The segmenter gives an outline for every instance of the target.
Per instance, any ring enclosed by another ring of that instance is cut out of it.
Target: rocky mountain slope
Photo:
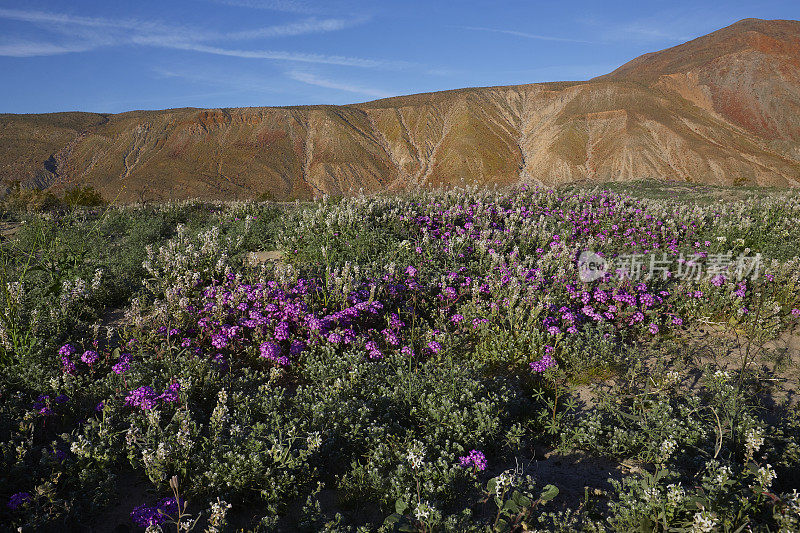
[[[61,113],[42,115],[0,115],[0,180],[58,189],[77,183],[94,185],[107,197],[126,200],[201,197],[226,199],[255,197],[267,191],[277,198],[305,198],[320,194],[410,190],[472,183],[506,185],[524,181],[549,185],[579,180],[612,181],[654,178],[717,184],[800,186],[800,22],[747,19],[682,45],[634,59],[610,74],[587,81],[463,89],[391,98],[355,105],[140,111],[119,114]]]

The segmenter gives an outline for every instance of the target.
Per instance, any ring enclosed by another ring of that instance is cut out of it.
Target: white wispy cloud
[[[230,6],[264,10],[268,10],[304,14],[312,14],[318,11],[306,2],[302,2],[294,0],[210,0],[214,3]]]
[[[289,78],[306,84],[364,95],[377,98],[384,98],[394,96],[390,93],[379,90],[323,78],[311,73],[298,71],[291,71],[286,74]]]
[[[378,68],[397,69],[404,68],[410,64],[402,62],[378,60],[353,57],[270,50],[246,50],[222,48],[195,43],[174,43],[169,45],[170,48],[238,58],[279,60],[306,63],[313,63],[366,68]]]
[[[31,11],[15,9],[0,8],[0,18],[19,21],[43,24],[58,24],[75,25],[95,27],[112,27],[129,28],[134,23],[131,21],[126,21],[122,20],[118,21],[107,19],[92,17],[75,16],[66,14],[42,12],[43,11]]]
[[[229,48],[215,44],[221,42],[240,41],[306,35],[343,30],[366,22],[369,17],[361,16],[347,18],[307,19],[295,22],[227,33],[177,25],[168,25],[163,22],[76,16],[67,14],[0,8],[0,18],[37,24],[65,37],[64,42],[44,42],[15,41],[0,44],[0,55],[18,57],[44,56],[86,51],[106,46],[137,45],[183,50],[216,55],[253,59],[276,60],[337,65],[367,68],[387,68],[398,69],[408,67],[408,63],[365,58],[289,51]]]
[[[0,43],[0,56],[11,57],[26,57],[49,56],[88,51],[93,47],[82,46],[78,44],[70,45],[63,45],[52,43],[21,41]]]
[[[247,40],[251,39],[283,37],[322,33],[344,30],[351,27],[357,26],[369,20],[369,17],[363,16],[348,18],[337,18],[319,19],[313,18],[281,25],[277,25],[254,29],[221,34],[220,37],[227,40]]]
[[[467,30],[476,31],[499,33],[530,39],[550,41],[565,42],[582,43],[591,44],[591,41],[582,40],[570,38],[556,37],[536,34],[511,30],[494,28],[470,26],[458,26],[459,28]]]

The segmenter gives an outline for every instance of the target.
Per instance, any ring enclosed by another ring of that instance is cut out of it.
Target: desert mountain
[[[117,114],[63,113],[40,115],[0,115],[0,180],[58,189],[74,183],[91,183],[108,198],[136,199],[144,196],[154,199],[197,197],[246,198],[269,192],[278,198],[424,188],[476,183],[506,185],[524,181],[548,185],[581,180],[612,181],[654,178],[717,184],[800,186],[800,22],[747,19],[684,44],[637,58],[609,74],[587,81],[463,89],[391,98],[355,105],[140,111]]]

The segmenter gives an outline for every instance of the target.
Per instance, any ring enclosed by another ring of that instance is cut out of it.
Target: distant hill
[[[403,96],[354,105],[140,111],[117,114],[61,113],[34,115],[0,115],[0,180],[58,189],[74,183],[93,185],[111,199],[120,192],[123,200],[201,197],[221,199],[254,197],[267,192],[280,199],[384,190],[395,191],[473,183],[507,185],[523,181],[549,185],[574,181],[622,181],[649,178],[716,184],[800,186],[800,21],[746,19],[690,42],[637,58],[606,75],[585,82],[563,82],[465,89]]]

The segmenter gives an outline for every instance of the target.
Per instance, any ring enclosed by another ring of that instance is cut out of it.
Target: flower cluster
[[[31,499],[31,494],[28,492],[19,492],[12,495],[7,503],[7,507],[13,510],[15,510]]]
[[[174,497],[168,497],[161,500],[154,506],[141,505],[134,508],[130,515],[133,522],[140,527],[147,528],[151,526],[157,526],[164,523],[169,518],[177,518],[179,507],[178,503]],[[181,501],[181,506],[185,503]]]
[[[485,470],[487,466],[486,456],[481,452],[473,449],[470,453],[466,456],[459,457],[459,462],[460,466],[465,468],[472,467],[479,471]]]
[[[177,381],[167,387],[161,395],[157,394],[153,388],[149,386],[143,386],[130,391],[125,398],[125,405],[143,410],[149,410],[155,408],[159,400],[168,403],[173,403],[178,401],[178,392],[180,389],[180,385]]]
[[[553,357],[548,354],[544,354],[539,361],[531,362],[529,366],[534,372],[541,373],[548,369],[556,366],[556,362]]]

